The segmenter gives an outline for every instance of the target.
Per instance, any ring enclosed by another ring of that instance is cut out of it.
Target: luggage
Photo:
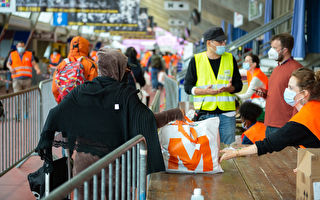
[[[44,161],[44,165],[35,172],[29,174],[27,178],[29,183],[30,189],[36,198],[37,199],[43,198],[49,194],[49,191],[51,191],[58,187],[71,178],[71,167],[70,158],[68,157],[63,157],[61,158],[53,161],[52,166],[50,166],[45,162]],[[52,169],[51,173],[46,173],[50,167]]]
[[[193,122],[186,117],[187,122],[179,121],[172,122],[161,128],[159,134],[159,138],[163,154],[164,161],[166,167],[166,171],[171,172],[196,173],[215,173],[224,172],[218,162],[219,158],[220,139],[219,134],[219,118],[215,117],[201,121]]]

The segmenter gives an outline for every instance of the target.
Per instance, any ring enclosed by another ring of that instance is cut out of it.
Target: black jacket
[[[151,110],[142,103],[138,98],[136,90],[126,84],[117,81],[108,77],[97,77],[91,82],[86,82],[72,90],[63,100],[59,105],[51,109],[44,126],[39,143],[36,149],[40,154],[44,158],[52,155],[43,155],[42,150],[52,147],[55,131],[61,131],[64,136],[68,138],[68,145],[71,150],[75,149],[80,152],[90,153],[101,157],[112,151],[130,139],[141,133],[146,139],[148,151],[148,173],[156,172],[165,170],[163,159],[158,138],[156,121],[154,115]]]

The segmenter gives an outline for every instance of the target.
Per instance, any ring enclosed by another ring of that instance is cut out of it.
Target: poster
[[[16,4],[15,0],[0,0],[0,12],[4,13],[7,12],[15,12],[16,10]]]
[[[95,33],[114,31],[124,32],[128,31],[145,32],[147,31],[148,21],[149,15],[148,17],[148,12],[147,8],[139,8],[139,12],[130,14],[125,17],[117,17],[117,15],[121,16],[125,16],[127,15],[121,15],[121,13],[115,14],[110,14],[115,16],[113,17],[107,17],[103,22],[99,23],[92,24],[97,27],[95,27]],[[91,23],[86,23],[86,25],[87,25]],[[129,16],[131,17],[129,19],[128,16]]]
[[[36,0],[16,0],[16,10],[22,12],[41,12],[39,11],[48,12],[66,12],[71,13],[76,12],[80,12],[91,13],[89,12],[98,13],[119,13],[120,8],[123,4],[127,4],[128,0],[121,0],[117,1],[113,0],[40,0],[42,1]]]
[[[262,16],[263,10],[262,11],[263,7],[263,4],[257,0],[249,0],[249,9],[248,7],[249,13],[248,20],[251,21],[258,18]]]

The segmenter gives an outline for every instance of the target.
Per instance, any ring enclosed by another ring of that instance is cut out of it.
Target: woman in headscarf
[[[127,66],[127,57],[117,50],[103,48],[98,51],[98,70],[99,76],[91,81],[86,82],[72,90],[59,105],[50,110],[49,114],[41,134],[40,140],[36,150],[42,158],[48,162],[52,162],[51,148],[53,143],[55,130],[63,133],[64,137],[68,138],[68,146],[70,152],[77,151],[74,160],[73,174],[74,176],[105,155],[109,153],[130,139],[141,133],[146,139],[148,152],[147,157],[147,174],[166,170],[165,169],[158,138],[157,129],[171,121],[178,119],[183,120],[183,112],[179,108],[161,112],[158,114],[153,114],[151,110],[139,100],[136,90],[126,84],[124,80],[130,71]],[[80,187],[79,195],[83,194]]]

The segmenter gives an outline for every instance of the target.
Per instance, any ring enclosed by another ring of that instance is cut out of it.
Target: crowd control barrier
[[[74,200],[78,199],[79,190],[77,188],[83,185],[84,187],[84,199],[89,199],[90,196],[94,199],[113,199],[117,200],[122,199],[137,199],[144,200],[146,197],[146,188],[147,156],[147,148],[145,140],[142,135],[138,135],[122,145],[96,162],[73,178],[54,190],[47,196],[43,199],[50,200],[62,199],[69,195],[73,197]],[[89,187],[89,182],[93,180],[92,188]],[[100,193],[99,195],[98,188],[100,188]],[[108,180],[108,185],[106,184],[106,180]]]
[[[0,97],[0,101],[2,102],[4,109],[4,115],[0,119],[0,149],[1,153],[0,164],[0,177],[18,163],[30,155],[34,150],[36,146],[39,139],[40,127],[40,111],[41,107],[40,103],[41,96],[39,88],[37,86],[26,90],[12,94],[6,95]]]

